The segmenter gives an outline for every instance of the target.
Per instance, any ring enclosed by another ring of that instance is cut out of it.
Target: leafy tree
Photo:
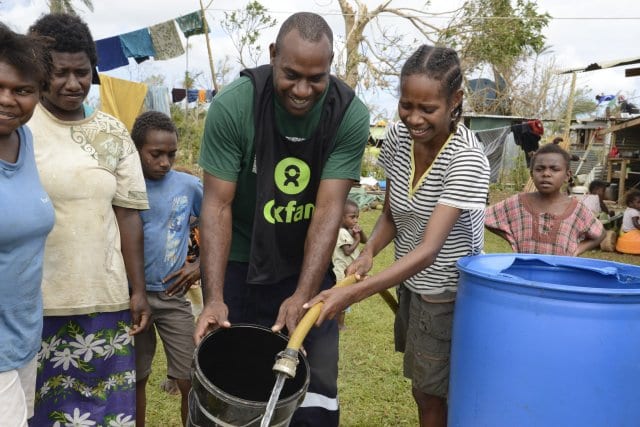
[[[548,23],[550,15],[538,13],[536,0],[467,0],[459,8],[437,14],[427,12],[429,1],[422,10],[392,6],[392,0],[386,0],[371,8],[362,0],[338,0],[345,26],[344,50],[336,58],[336,73],[353,88],[359,87],[363,89],[378,88],[394,91],[401,66],[417,45],[422,43],[443,44],[454,48],[459,52],[464,69],[471,73],[478,72],[487,66],[491,70],[493,81],[504,82],[504,88],[499,95],[501,99],[491,106],[494,112],[510,113],[511,109],[511,89],[517,84],[517,78],[525,72],[521,64],[528,55],[540,53],[544,50],[544,36],[542,31]],[[411,28],[420,39],[397,30],[390,26],[383,27],[378,18],[383,15],[404,19],[408,25],[395,27]],[[454,16],[444,28],[434,24],[436,16]],[[488,109],[479,104],[478,109]]]
[[[204,124],[206,115],[206,111],[201,108],[182,109],[181,107],[175,104],[171,106],[171,117],[178,131],[179,141],[177,163],[181,166],[185,167],[192,171],[196,171],[198,154],[200,149],[201,141],[204,130]]]
[[[575,119],[577,115],[585,113],[593,113],[596,109],[597,104],[591,94],[591,91],[589,87],[584,87],[582,88],[576,88],[574,95],[574,99],[572,111],[572,119]],[[565,117],[567,113],[567,106],[564,101],[559,107],[558,117]]]
[[[361,95],[381,90],[395,93],[401,66],[418,44],[427,43],[449,45],[457,50],[468,76],[479,75],[501,83],[496,103],[486,105],[468,96],[468,102],[477,112],[527,115],[550,114],[557,111],[557,104],[566,97],[566,78],[556,76],[553,67],[547,63],[544,29],[548,24],[550,17],[547,13],[540,13],[535,0],[467,0],[448,11],[437,13],[429,12],[429,0],[419,9],[395,6],[393,0],[382,0],[376,5],[366,0],[338,0],[344,24],[344,35],[336,38],[341,47],[337,49],[334,64],[334,72]],[[243,8],[227,13],[221,24],[224,30],[230,37],[238,53],[237,61],[243,67],[257,65],[263,52],[259,38],[263,31],[277,24],[269,15],[267,9],[257,1],[251,1]],[[399,25],[387,25],[393,17]],[[450,18],[441,26],[442,17]]]
[[[550,15],[538,13],[536,1],[526,0],[515,0],[515,5],[509,0],[467,0],[454,18],[442,32],[441,41],[456,49],[465,60],[467,69],[471,70],[484,64],[490,64],[500,71],[514,66],[524,54],[540,54],[545,48],[545,38],[541,31],[548,25]]]
[[[590,88],[579,88],[574,95],[573,113],[572,116],[574,118],[579,114],[587,113],[591,113],[595,111],[597,104],[594,99],[590,92]],[[566,109],[564,112],[566,113]]]
[[[246,5],[244,9],[240,9],[229,12],[225,12],[225,18],[221,23],[222,28],[229,36],[234,46],[238,53],[238,61],[242,68],[254,67],[258,65],[263,52],[259,39],[262,31],[266,30],[276,25],[277,21],[269,15],[267,10],[258,0],[253,0]]]
[[[228,55],[226,55],[222,58],[216,59],[216,68],[217,72],[216,74],[216,78],[219,84],[219,87],[223,87],[237,76],[237,73],[232,73],[233,69],[231,64],[232,58]]]
[[[459,51],[466,72],[480,72],[487,67],[491,70],[491,74],[497,87],[497,101],[487,107],[485,112],[507,114],[512,114],[512,95],[518,78],[523,72],[522,65],[528,57],[541,55],[546,49],[543,31],[548,24],[551,15],[538,12],[535,0],[467,0],[448,25],[441,33],[440,41]]]
[[[401,64],[410,54],[418,43],[417,37],[411,37],[390,27],[383,27],[378,18],[382,15],[390,15],[404,19],[421,35],[433,43],[438,37],[441,29],[428,22],[427,18],[433,15],[417,9],[391,7],[392,0],[387,0],[371,9],[365,4],[364,0],[338,0],[342,14],[345,27],[344,51],[336,56],[336,74],[350,86],[355,89],[358,85],[365,89],[375,88],[388,89],[393,88],[398,76]],[[370,25],[375,27],[376,32],[367,30]]]
[[[499,100],[508,104],[509,110],[501,110],[494,105],[485,109],[479,108],[475,110],[510,114],[525,117],[540,117],[547,118],[558,117],[569,95],[570,87],[570,76],[559,74],[555,59],[548,50],[543,53],[523,60],[514,65],[511,71],[511,87],[498,93]]]
[[[77,15],[77,12],[73,4],[73,0],[49,0],[49,9],[51,13],[68,13],[73,15]],[[92,0],[80,0],[83,5],[92,12],[94,11],[93,3]]]

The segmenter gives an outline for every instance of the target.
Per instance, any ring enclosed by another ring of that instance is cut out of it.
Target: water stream
[[[266,408],[265,413],[261,421],[260,427],[268,427],[270,423],[274,411],[286,379],[287,379],[287,375],[281,371],[276,374],[276,380]]]

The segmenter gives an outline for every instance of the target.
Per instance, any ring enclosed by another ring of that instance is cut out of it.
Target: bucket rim
[[[224,333],[224,331],[234,329],[257,329],[279,337],[283,339],[283,351],[289,339],[288,336],[280,332],[274,332],[270,329],[261,325],[246,323],[235,323],[226,328],[221,327],[212,331],[203,337],[194,350],[194,354],[193,361],[194,365],[193,370],[193,375],[197,376],[199,384],[208,391],[215,390],[217,396],[228,403],[241,403],[246,406],[258,409],[266,409],[268,401],[264,402],[239,398],[223,390],[214,384],[206,377],[200,365],[198,356],[199,351],[206,340],[219,333]],[[305,368],[306,376],[303,386],[299,390],[287,397],[279,399],[276,404],[276,408],[280,408],[289,405],[299,399],[306,394],[310,380],[310,367],[307,359],[302,351],[298,355]]]
[[[512,286],[518,286],[531,289],[555,291],[566,293],[613,297],[630,296],[640,297],[640,266],[599,259],[554,255],[511,253],[493,253],[469,256],[461,258],[457,261],[457,266],[461,273],[465,273],[478,278]],[[570,268],[587,270],[609,276],[621,276],[630,280],[634,279],[631,283],[636,287],[622,288],[611,288],[560,284],[526,279],[515,275],[501,274],[502,271],[510,267],[515,261],[539,261],[548,265],[552,268]]]

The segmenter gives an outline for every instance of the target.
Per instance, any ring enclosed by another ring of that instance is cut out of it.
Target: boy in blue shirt
[[[137,379],[136,390],[137,407],[136,426],[145,426],[146,393],[145,389],[156,347],[156,329],[162,341],[167,359],[167,377],[175,379],[181,394],[181,413],[183,424],[186,423],[188,407],[188,393],[191,387],[190,368],[194,347],[193,337],[194,321],[190,303],[185,297],[185,292],[200,278],[199,261],[187,262],[191,217],[199,217],[203,192],[201,181],[192,175],[172,170],[177,150],[177,131],[170,118],[161,112],[149,111],[140,115],[134,124],[131,135],[139,153],[146,184],[150,209],[141,213],[144,235],[145,275],[147,295],[152,313],[152,323],[149,329],[135,338]]]

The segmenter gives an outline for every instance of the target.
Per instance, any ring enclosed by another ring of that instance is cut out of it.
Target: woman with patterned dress
[[[138,154],[124,125],[113,117],[99,111],[90,111],[83,103],[89,92],[97,59],[95,45],[88,27],[79,17],[63,14],[50,14],[38,19],[30,29],[31,33],[50,37],[54,40],[50,50],[53,63],[53,72],[48,91],[44,92],[32,120],[36,161],[43,184],[53,203],[57,220],[45,246],[43,280],[44,324],[41,349],[38,358],[34,426],[89,425],[112,426],[133,426],[135,422],[135,359],[132,337],[147,326],[150,311],[145,294],[142,229],[138,210],[148,209],[145,185]]]

